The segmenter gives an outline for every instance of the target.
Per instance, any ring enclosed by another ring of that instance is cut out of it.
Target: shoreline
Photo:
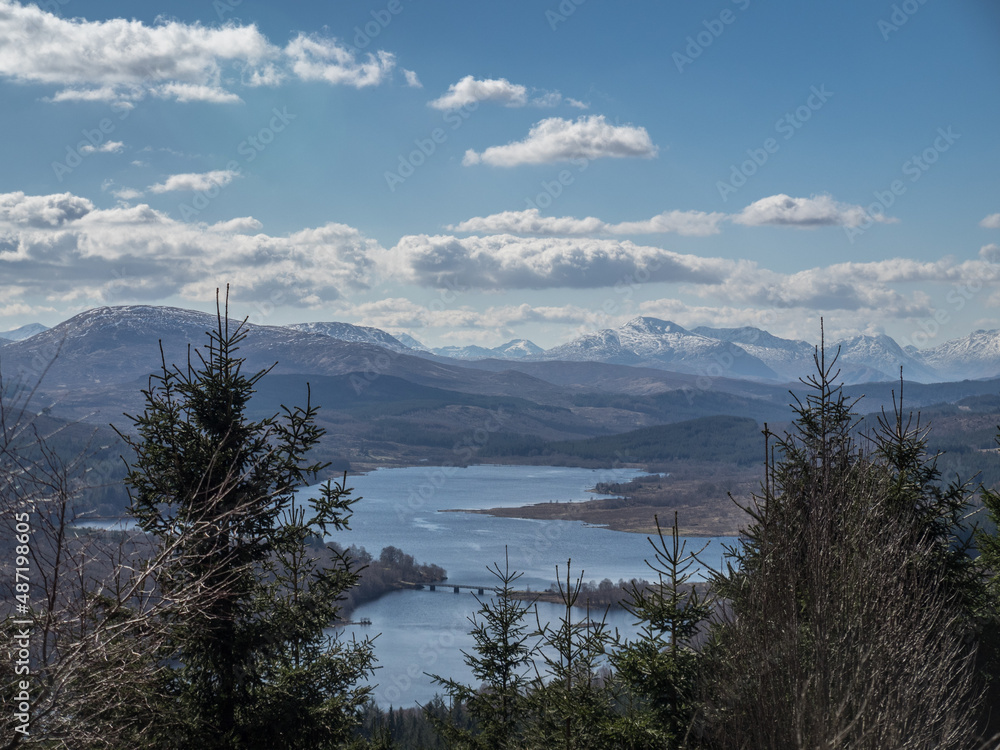
[[[671,526],[665,520],[672,509],[661,506],[643,505],[634,505],[624,508],[609,508],[607,499],[595,499],[576,502],[547,502],[514,507],[504,507],[485,509],[443,509],[438,512],[471,513],[499,517],[538,520],[578,521],[591,526],[606,528],[613,531],[651,536],[655,536],[657,532],[655,517],[661,517],[660,527],[666,536]],[[739,526],[730,518],[705,513],[705,508],[676,508],[680,522],[679,535],[686,537],[737,537],[740,533]],[[686,516],[695,516],[690,521]]]

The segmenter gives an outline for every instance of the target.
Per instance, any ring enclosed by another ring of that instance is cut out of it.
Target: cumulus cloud
[[[491,234],[513,233],[520,234],[575,236],[585,235],[673,233],[691,236],[704,236],[718,233],[720,224],[728,215],[718,212],[708,213],[697,211],[667,211],[646,220],[616,223],[608,223],[595,217],[578,218],[570,217],[542,217],[538,209],[533,208],[520,211],[507,211],[483,217],[477,217],[446,227],[449,231]]]
[[[0,194],[0,224],[5,224],[12,228],[27,227],[42,228],[59,227],[79,219],[94,210],[93,202],[69,193],[54,194],[39,196],[28,196],[20,192]]]
[[[590,160],[605,157],[621,158],[628,157],[653,158],[658,152],[645,128],[628,125],[613,125],[600,115],[591,115],[572,120],[555,117],[545,119],[532,126],[526,139],[501,146],[493,146],[480,153],[470,149],[465,154],[463,164],[467,166],[483,163],[495,166],[509,167],[524,164],[536,164],[581,159]]]
[[[424,88],[418,77],[417,73],[413,70],[403,69],[403,72],[407,85],[412,88]]]
[[[630,283],[634,280],[703,283],[721,283],[737,262],[675,253],[664,249],[605,239],[527,238],[504,235],[458,238],[446,235],[412,235],[403,237],[385,256],[385,273],[404,281],[430,287],[473,287],[482,289],[529,288],[592,288],[613,286],[617,283]]]
[[[147,25],[140,21],[118,18],[102,21],[60,17],[33,5],[22,5],[11,0],[0,0],[0,76],[24,83],[53,85],[60,89],[48,99],[53,102],[86,101],[133,102],[147,95],[184,102],[234,103],[241,99],[232,89],[236,85],[252,87],[279,85],[291,73],[304,80],[323,80],[333,84],[361,87],[382,83],[396,64],[392,53],[380,51],[358,59],[354,51],[334,40],[300,33],[283,47],[273,44],[253,25],[230,23],[215,27],[171,21]]]
[[[88,144],[81,146],[79,150],[82,153],[88,154],[95,153],[120,153],[124,147],[124,143],[119,141],[108,141],[98,146]]]
[[[984,228],[995,229],[1000,229],[1000,213],[995,213],[987,216],[980,222],[980,226]]]
[[[137,199],[144,196],[144,191],[139,190],[132,188],[121,188],[116,190],[112,190],[112,194],[121,200],[128,201]]]
[[[158,194],[173,191],[204,191],[216,186],[221,187],[226,185],[239,176],[238,172],[231,170],[217,170],[204,173],[188,173],[171,175],[162,183],[149,186],[148,191]]]
[[[559,92],[537,91],[530,94],[528,88],[519,84],[514,84],[504,78],[496,79],[477,79],[471,75],[467,75],[456,83],[451,85],[446,93],[428,103],[431,107],[446,111],[484,102],[493,102],[509,107],[522,107],[530,105],[540,107],[555,107],[564,101],[574,107],[586,108],[586,104],[574,99],[564,98]]]
[[[145,204],[97,210],[89,201],[69,194],[38,196],[0,193],[0,278],[17,278],[21,298],[99,303],[114,299],[160,300],[175,295],[193,299],[211,299],[217,286],[230,281],[247,300],[281,300],[283,305],[312,306],[336,299],[347,289],[367,289],[373,268],[372,258],[383,252],[379,244],[348,225],[332,223],[279,237],[259,233],[260,224],[250,216],[210,225],[179,222]]]
[[[736,223],[751,226],[773,225],[778,226],[792,226],[802,228],[812,228],[824,226],[839,226],[856,227],[873,221],[883,223],[894,223],[899,220],[880,214],[870,214],[861,206],[837,202],[830,195],[820,195],[807,198],[794,198],[784,194],[779,194],[761,199],[749,205],[738,214],[733,215],[732,221]]]
[[[207,226],[207,230],[213,232],[244,234],[256,233],[263,228],[262,222],[252,217],[240,217],[220,222]]]
[[[697,292],[702,296],[716,296],[723,299],[771,308],[809,308],[815,310],[864,310],[877,311],[884,317],[934,314],[927,298],[918,293],[909,296],[891,287],[895,284],[906,284],[914,282],[959,284],[973,282],[994,283],[1000,279],[1000,268],[982,260],[959,262],[947,258],[933,263],[897,258],[868,263],[843,263],[784,274],[750,265],[742,266],[720,285],[701,287]]]
[[[979,253],[980,258],[988,262],[995,263],[1000,262],[1000,245],[994,243],[990,243],[980,248]]]
[[[386,80],[395,66],[395,56],[391,53],[383,51],[368,53],[362,61],[358,61],[354,51],[340,44],[334,39],[323,38],[313,35],[300,34],[287,45],[284,52],[292,62],[292,69],[299,78],[309,81],[320,80],[335,84],[342,84],[360,88],[379,84]]]
[[[505,78],[476,80],[472,75],[467,75],[456,83],[451,85],[445,94],[429,103],[431,107],[441,110],[451,110],[460,108],[469,104],[487,101],[498,103],[511,107],[521,107],[527,105],[528,93],[525,86],[513,84]]]
[[[454,330],[507,331],[511,326],[529,323],[580,324],[592,320],[595,313],[589,309],[573,305],[557,306],[537,306],[528,304],[491,306],[483,310],[476,310],[464,304],[442,308],[421,305],[410,299],[397,297],[342,305],[337,311],[356,320],[361,324],[386,329],[403,329],[410,330],[434,328],[450,331]]]

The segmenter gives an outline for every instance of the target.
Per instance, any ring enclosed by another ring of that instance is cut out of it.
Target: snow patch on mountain
[[[366,326],[361,326],[340,322],[314,322],[287,325],[287,328],[303,332],[325,335],[342,341],[372,344],[395,351],[407,351],[411,348],[392,335],[380,329]]]

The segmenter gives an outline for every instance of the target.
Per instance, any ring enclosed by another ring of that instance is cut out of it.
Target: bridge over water
[[[417,590],[428,589],[432,591],[451,589],[456,594],[461,593],[462,590],[467,590],[471,592],[475,592],[479,595],[484,595],[486,592],[495,593],[499,590],[494,587],[478,585],[455,584],[450,582],[420,583],[405,581],[399,582],[408,588]]]

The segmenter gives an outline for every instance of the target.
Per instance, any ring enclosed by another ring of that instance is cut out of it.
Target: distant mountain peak
[[[496,347],[488,348],[475,345],[463,346],[450,346],[437,348],[432,350],[436,355],[457,359],[467,360],[486,359],[507,359],[505,360],[532,358],[544,353],[543,349],[527,339],[514,339]]]
[[[407,351],[410,347],[382,329],[339,322],[313,322],[309,323],[292,324],[285,327],[292,330],[329,336],[342,341],[373,344],[395,351]]]
[[[20,341],[49,329],[47,327],[38,323],[31,323],[9,331],[4,332],[0,332],[0,338],[9,341]]]
[[[679,325],[671,321],[667,321],[656,318],[644,316],[639,316],[629,321],[620,328],[625,329],[629,329],[656,334],[684,334],[691,335],[691,332]]]

